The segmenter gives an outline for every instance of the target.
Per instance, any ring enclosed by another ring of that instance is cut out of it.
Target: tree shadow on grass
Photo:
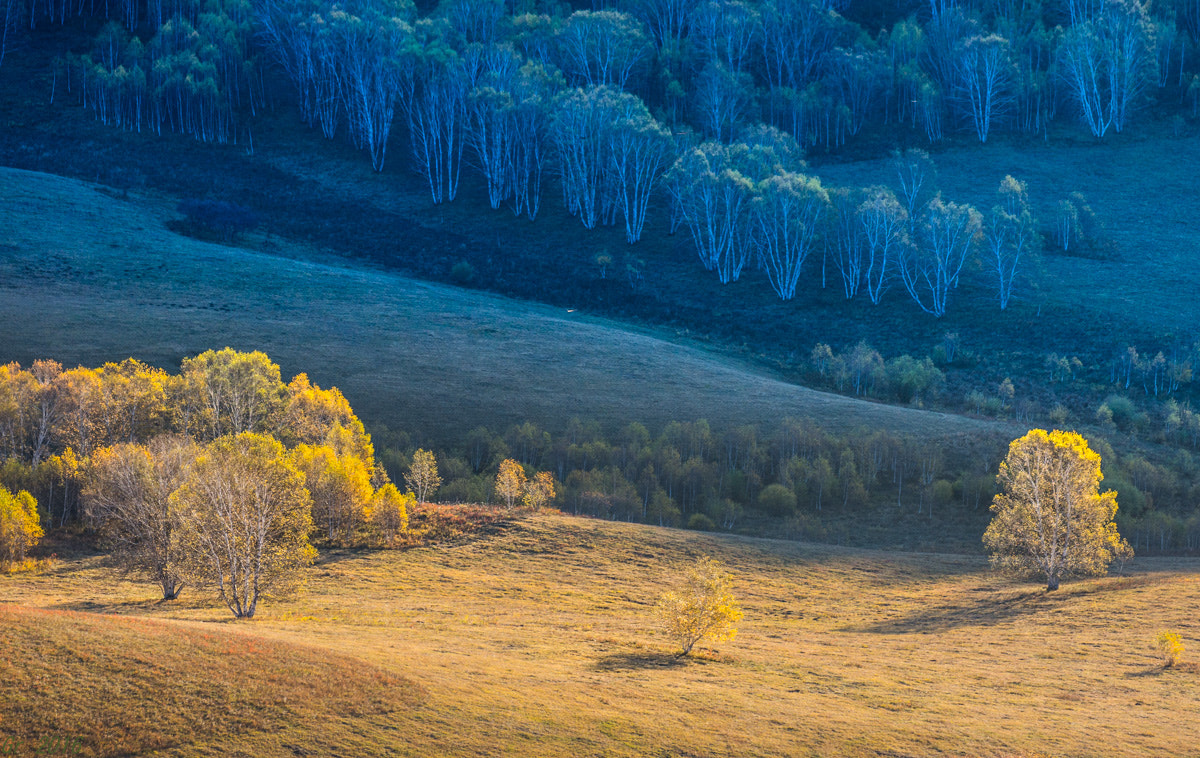
[[[671,654],[667,654],[643,651],[629,651],[607,655],[597,660],[594,667],[597,671],[615,672],[640,670],[660,668],[673,668],[680,667],[686,664],[687,660]]]
[[[1041,588],[1004,593],[1000,591],[979,590],[991,594],[973,602],[967,597],[963,601],[924,608],[917,613],[901,618],[893,618],[870,624],[843,627],[842,631],[884,634],[905,634],[941,632],[964,627],[987,627],[1013,619],[1059,609],[1077,599],[1104,593],[1128,590],[1168,581],[1171,576],[1166,574],[1151,575],[1144,574],[1136,576],[1104,579],[1063,586],[1058,590],[1051,592]]]
[[[124,615],[125,614],[148,613],[164,609],[189,608],[193,606],[183,604],[176,600],[167,601],[161,598],[150,598],[137,600],[100,602],[91,600],[79,600],[57,603],[50,607],[57,610],[91,613]]]

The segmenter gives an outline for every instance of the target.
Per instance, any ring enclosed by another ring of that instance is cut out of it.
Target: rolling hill
[[[483,423],[497,429],[526,419],[555,430],[575,416],[614,429],[636,420],[654,428],[672,420],[707,419],[715,425],[767,424],[787,416],[806,417],[829,429],[886,428],[896,433],[943,439],[989,431],[1010,438],[1022,430],[1009,425],[861,401],[789,384],[741,361],[666,335],[632,329],[580,313],[415,280],[368,268],[261,235],[236,248],[200,242],[174,233],[165,224],[178,215],[169,199],[118,194],[79,181],[13,169],[0,169],[0,227],[7,231],[0,250],[0,361],[53,358],[70,367],[132,357],[173,369],[183,357],[223,346],[267,352],[289,376],[304,370],[319,384],[339,386],[362,418],[444,443]]]
[[[1057,593],[998,578],[982,558],[861,551],[536,514],[473,542],[400,551],[335,551],[324,553],[300,596],[264,604],[253,621],[236,622],[210,598],[190,588],[174,603],[156,602],[153,584],[125,581],[93,553],[76,553],[42,574],[0,575],[0,645],[0,737],[30,744],[42,734],[82,736],[86,755],[256,756],[326,755],[751,756],[810,755],[869,756],[1131,756],[1191,754],[1200,736],[1200,682],[1194,664],[1200,584],[1194,561],[1137,559],[1130,575],[1068,583]],[[704,553],[726,563],[745,614],[735,640],[681,662],[653,623],[653,604],[678,568]],[[1162,669],[1152,644],[1159,629],[1176,629],[1189,649],[1180,668]]]

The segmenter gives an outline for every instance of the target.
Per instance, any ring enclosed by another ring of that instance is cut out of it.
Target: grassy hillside
[[[545,514],[514,522],[504,531],[471,543],[398,552],[340,551],[323,556],[302,596],[265,605],[253,622],[236,622],[189,589],[177,604],[156,603],[152,586],[121,581],[94,556],[68,558],[47,574],[0,576],[0,594],[14,604],[0,609],[0,637],[6,653],[0,684],[0,738],[74,730],[86,736],[88,755],[122,754],[100,739],[107,723],[130,734],[125,745],[158,746],[162,755],[232,755],[355,754],[604,756],[797,755],[1179,755],[1191,753],[1200,738],[1200,680],[1193,666],[1162,671],[1150,647],[1158,629],[1178,629],[1193,661],[1200,652],[1200,579],[1195,562],[1135,561],[1132,575],[1071,583],[1056,593],[995,578],[982,560],[960,557],[860,552],[792,543],[718,537]],[[684,663],[670,657],[670,644],[650,625],[651,609],[673,565],[710,553],[728,564],[746,615],[736,640]],[[149,700],[181,707],[161,723],[141,715]],[[100,677],[113,682],[102,699],[88,693]],[[328,688],[329,676],[353,686]]]
[[[787,415],[809,417],[829,429],[886,428],[898,433],[943,438],[994,430],[1011,438],[1014,428],[947,415],[861,402],[788,384],[727,357],[572,312],[422,282],[349,264],[273,238],[247,239],[248,250],[202,243],[173,233],[164,224],[178,215],[170,203],[135,195],[118,196],[75,180],[0,168],[0,227],[8,231],[0,247],[0,361],[54,358],[68,365],[93,365],[130,356],[173,369],[184,356],[226,346],[266,351],[289,375],[306,370],[318,384],[340,386],[362,418],[448,442],[480,423],[499,428],[524,419],[558,430],[573,416],[614,428],[638,420],[653,427],[671,420],[708,419],[715,424],[770,423]]]

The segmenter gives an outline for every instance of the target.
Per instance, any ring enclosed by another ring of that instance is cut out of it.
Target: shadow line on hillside
[[[1062,589],[1051,592],[1041,588],[985,598],[972,602],[948,603],[927,608],[903,618],[888,619],[871,624],[845,626],[841,631],[883,634],[905,634],[938,632],[967,627],[987,627],[1021,617],[1059,609],[1074,600],[1100,594],[1132,589],[1169,580],[1169,575],[1144,575],[1103,580],[1073,585],[1064,585]]]

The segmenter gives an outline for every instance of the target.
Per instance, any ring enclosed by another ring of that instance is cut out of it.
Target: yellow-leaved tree
[[[525,490],[526,480],[526,475],[522,466],[518,461],[511,459],[506,459],[501,462],[495,484],[496,495],[504,502],[507,508],[511,509],[517,500],[521,497]]]
[[[409,509],[416,501],[416,497],[411,492],[402,494],[394,484],[387,483],[375,491],[369,506],[369,520],[385,546],[394,546],[401,534],[407,530],[409,522]]]
[[[547,506],[555,497],[555,486],[553,474],[544,471],[538,473],[531,479],[526,482],[522,499],[525,506],[534,510],[539,510]]]
[[[423,449],[419,449],[414,453],[409,473],[405,475],[405,481],[407,485],[414,494],[418,503],[424,504],[443,482],[439,475],[434,453]]]
[[[29,492],[21,491],[15,494],[0,485],[0,569],[8,570],[24,561],[29,549],[36,545],[44,533],[40,523],[36,500]]]
[[[170,506],[177,526],[172,532],[172,555],[180,556],[180,575],[191,581],[214,588],[237,618],[253,617],[260,597],[284,592],[299,582],[301,569],[311,564],[316,555],[307,538],[312,528],[312,505],[302,474],[294,465],[280,443],[268,436],[245,432],[238,435],[221,437],[210,443],[196,459],[181,486],[170,497]]]
[[[983,537],[995,565],[1011,572],[1043,576],[1049,590],[1057,589],[1063,576],[1104,574],[1114,559],[1132,556],[1130,545],[1120,536],[1113,521],[1117,508],[1116,491],[1100,492],[1101,458],[1078,433],[1035,429],[1011,443],[1006,459],[1000,465],[998,481],[1001,492],[995,496],[991,509],[994,516]]]
[[[199,450],[189,438],[173,435],[161,435],[152,439],[148,446],[124,443],[94,451],[88,466],[83,501],[86,520],[101,536],[116,558],[125,568],[147,574],[160,586],[165,600],[176,599],[184,583],[178,573],[179,557],[171,552],[180,546],[171,539],[176,523],[170,508],[170,497],[186,477],[188,468]]]
[[[658,618],[664,630],[680,647],[679,657],[687,656],[696,644],[708,638],[715,642],[733,640],[737,632],[734,625],[744,617],[731,590],[731,577],[720,562],[705,556],[683,574],[675,589],[665,592],[659,597],[656,608]]]
[[[323,530],[330,541],[346,545],[352,544],[358,529],[366,517],[366,511],[373,494],[369,469],[361,459],[353,455],[340,455],[332,446],[300,444],[291,452],[291,461],[304,476],[305,485],[312,498],[312,518],[317,527]]]

